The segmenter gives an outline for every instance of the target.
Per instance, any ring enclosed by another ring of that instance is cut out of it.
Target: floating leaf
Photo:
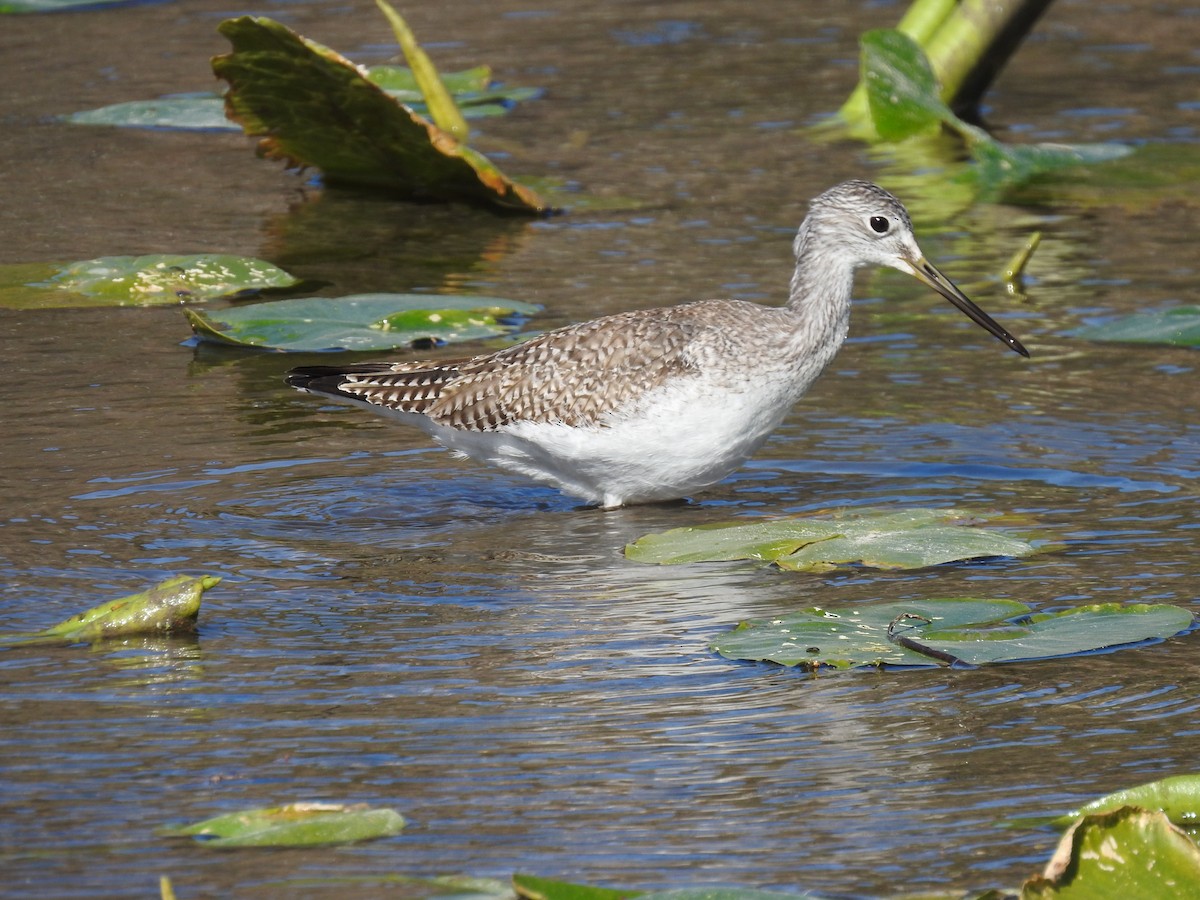
[[[1176,825],[1194,827],[1200,824],[1200,773],[1168,777],[1109,794],[1088,803],[1076,810],[1051,822],[1056,827],[1066,827],[1080,817],[1111,812],[1126,806],[1138,807],[1150,811],[1161,811]]]
[[[832,519],[785,518],[679,528],[643,537],[626,547],[626,557],[639,562],[666,564],[753,559],[773,562],[781,567],[801,571],[823,571],[853,563],[880,568],[919,568],[960,560],[990,557],[1023,557],[1036,552],[1031,543],[994,531],[987,531],[966,523],[987,519],[959,510],[914,509],[897,512],[876,512]]]
[[[1184,306],[1157,312],[1141,313],[1117,319],[1107,323],[1077,329],[1072,333],[1074,337],[1092,341],[1166,344],[1191,347],[1200,346],[1200,307]]]
[[[1107,604],[1088,606],[1055,613],[1033,614],[1026,605],[1011,600],[929,599],[874,604],[838,611],[812,608],[766,621],[746,622],[713,642],[712,649],[729,659],[766,661],[813,670],[824,666],[839,669],[867,666],[928,666],[951,661],[971,666],[1043,659],[1084,653],[1173,636],[1193,626],[1193,617],[1187,610],[1169,605]]]
[[[1085,816],[1065,834],[1042,875],[1028,880],[1022,887],[1021,900],[1120,898],[1170,898],[1194,896],[1200,881],[1200,848],[1162,814],[1124,806],[1114,812]]]
[[[641,896],[644,892],[613,889],[583,885],[519,873],[512,876],[512,883],[518,897],[524,900],[623,900]]]
[[[366,806],[319,803],[294,803],[280,807],[253,809],[212,818],[183,828],[164,830],[166,836],[190,836],[208,838],[203,843],[210,847],[293,846],[352,842],[399,834],[406,822],[399,813],[391,809],[373,809]]]
[[[213,93],[168,95],[154,100],[130,101],[65,115],[62,120],[72,124],[114,126],[140,128],[163,128],[187,130],[238,130],[238,126],[226,117],[223,98]]]
[[[212,92],[199,92],[167,95],[153,100],[129,101],[65,115],[61,119],[70,124],[163,129],[240,131],[240,126],[226,117],[224,97]],[[465,118],[474,119],[504,114],[518,102],[539,96],[542,92],[536,88],[490,86],[490,71],[486,66],[443,75],[444,80]],[[398,66],[378,66],[366,69],[365,77],[397,100],[409,106],[419,115],[425,112],[424,100],[410,69]]]
[[[9,646],[52,642],[91,643],[140,635],[159,635],[194,630],[203,593],[221,581],[216,575],[195,577],[180,575],[166,580],[148,590],[104,603],[39,632],[5,638],[4,643]]]
[[[262,156],[320,168],[330,182],[385,188],[412,199],[463,200],[529,213],[547,213],[550,207],[535,192],[510,180],[484,157],[386,94],[343,57],[269,19],[246,16],[224,21],[218,29],[233,44],[233,52],[212,59],[213,71],[229,83],[226,112],[250,135],[261,137],[259,149]]]
[[[410,294],[365,294],[336,298],[309,298],[268,302],[209,312],[185,309],[194,330],[201,339],[240,346],[293,351],[350,350],[354,351],[381,350],[409,347],[416,342],[449,343],[483,339],[515,332],[523,319],[538,311],[539,307],[517,301],[482,296]]]
[[[245,296],[266,290],[277,290],[296,285],[300,281],[277,267],[259,259],[217,254],[183,255],[158,254],[137,257],[129,256],[102,257],[57,267],[43,264],[0,270],[0,306],[22,308],[45,308],[83,306],[159,305]],[[12,282],[20,278],[30,279],[19,285]]]
[[[522,874],[513,875],[512,883],[518,897],[522,900],[631,900],[635,898],[642,900],[802,900],[813,895],[760,890],[741,887],[711,887],[681,888],[647,892],[625,889],[612,889],[564,882]]]

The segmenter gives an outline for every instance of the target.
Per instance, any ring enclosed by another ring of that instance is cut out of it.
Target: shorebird
[[[518,345],[471,358],[295,368],[285,377],[297,389],[373,410],[420,428],[458,454],[516,473],[603,508],[686,497],[726,477],[758,449],[831,360],[847,336],[855,269],[871,265],[894,267],[925,283],[1015,352],[1028,357],[1026,349],[923,257],[904,206],[886,190],[865,181],[848,181],[816,197],[794,240],[795,268],[786,305],[774,308],[737,300],[715,299],[614,314],[547,332]]]

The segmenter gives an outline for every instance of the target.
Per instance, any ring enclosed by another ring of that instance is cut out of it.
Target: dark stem
[[[949,667],[958,668],[973,669],[978,667],[964,661],[950,653],[926,645],[914,639],[897,633],[896,628],[905,620],[916,620],[926,625],[931,624],[932,620],[916,614],[904,613],[892,620],[888,627],[887,636],[890,642],[909,650],[931,658]]]

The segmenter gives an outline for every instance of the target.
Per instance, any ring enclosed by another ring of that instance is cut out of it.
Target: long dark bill
[[[986,330],[1014,351],[1027,358],[1031,355],[1023,345],[964,294],[934,266],[922,257],[912,263],[912,275],[947,299],[974,322]]]

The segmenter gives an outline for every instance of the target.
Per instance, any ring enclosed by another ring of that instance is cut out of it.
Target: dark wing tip
[[[285,383],[296,389],[324,393],[337,392],[344,377],[344,372],[336,367],[314,366],[312,367],[301,367],[290,370],[284,377]]]
[[[329,394],[342,394],[340,388],[349,375],[378,374],[391,371],[391,363],[367,363],[365,364],[342,366],[304,366],[295,368],[286,373],[284,379],[287,384],[296,389]]]

